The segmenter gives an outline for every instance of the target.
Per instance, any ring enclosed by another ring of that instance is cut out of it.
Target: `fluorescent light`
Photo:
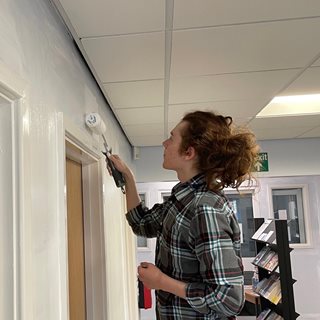
[[[284,96],[278,96],[273,99],[256,117],[258,118],[265,117],[288,116],[314,114],[320,114],[320,94],[313,94],[311,95],[306,95]]]

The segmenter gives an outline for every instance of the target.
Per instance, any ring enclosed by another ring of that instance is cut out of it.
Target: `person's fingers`
[[[138,269],[138,274],[141,278],[142,275],[148,267],[149,265],[149,263],[147,262],[141,262],[137,269]]]
[[[142,276],[143,270],[144,268],[140,266],[138,268],[138,276],[141,281],[142,281]]]

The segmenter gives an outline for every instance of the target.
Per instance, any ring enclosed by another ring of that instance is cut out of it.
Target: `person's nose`
[[[166,148],[168,139],[167,139],[163,141],[162,144],[164,148]]]

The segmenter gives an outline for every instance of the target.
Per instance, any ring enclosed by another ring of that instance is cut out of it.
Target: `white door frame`
[[[6,200],[4,205],[6,210],[1,213],[4,224],[0,225],[0,232],[4,231],[7,235],[5,240],[2,244],[2,249],[0,252],[0,260],[4,265],[0,268],[3,272],[3,276],[8,278],[0,290],[0,318],[6,319],[9,318],[15,320],[21,319],[22,305],[22,296],[23,288],[22,284],[23,268],[21,256],[23,253],[23,247],[21,233],[23,229],[23,219],[21,172],[22,163],[21,154],[21,131],[22,129],[19,121],[22,111],[21,111],[24,101],[24,91],[26,87],[26,83],[15,75],[0,62],[0,96],[4,103],[1,108],[1,121],[6,127],[6,136],[0,149],[3,157],[3,169],[9,169],[5,166],[11,165],[10,170],[6,171],[6,180],[2,181],[7,185],[4,191]],[[2,146],[5,150],[1,150]]]
[[[103,183],[101,168],[99,159],[101,155],[86,144],[86,139],[83,139],[83,133],[72,125],[71,122],[64,118],[65,139],[66,145],[64,154],[65,154],[64,160],[67,157],[77,162],[82,164],[83,205],[84,227],[85,251],[85,269],[86,291],[86,312],[87,320],[101,320],[106,319],[106,284],[105,243],[103,213]],[[67,234],[66,236],[66,252],[67,250]],[[68,210],[65,202],[65,212]],[[67,301],[69,291],[67,289]],[[68,258],[65,263],[68,264]]]

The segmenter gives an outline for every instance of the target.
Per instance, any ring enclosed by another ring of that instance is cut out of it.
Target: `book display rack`
[[[255,218],[254,223],[255,232],[252,238],[255,242],[256,246],[256,256],[252,262],[257,269],[258,277],[258,283],[255,284],[253,290],[260,295],[261,307],[261,313],[257,315],[257,320],[278,320],[282,319],[289,320],[293,320],[299,317],[299,314],[295,312],[294,296],[293,291],[293,285],[296,281],[292,277],[290,254],[292,250],[289,246],[287,221],[283,220]]]

